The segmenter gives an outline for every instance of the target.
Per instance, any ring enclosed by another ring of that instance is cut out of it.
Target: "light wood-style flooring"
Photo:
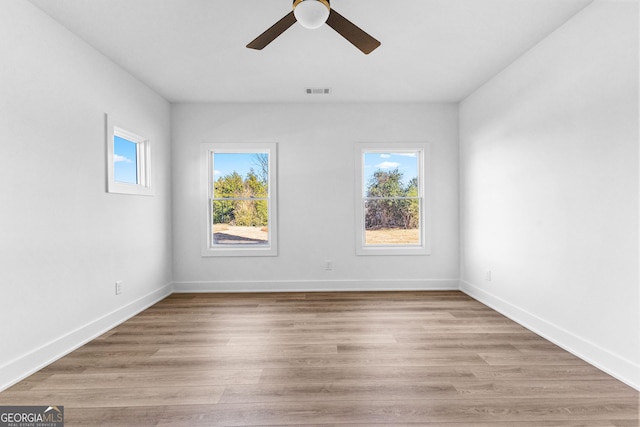
[[[0,405],[64,405],[66,426],[135,426],[386,425],[539,427],[552,426],[639,426],[639,393],[460,292],[361,292],[353,293],[195,294],[175,294],[0,394]]]

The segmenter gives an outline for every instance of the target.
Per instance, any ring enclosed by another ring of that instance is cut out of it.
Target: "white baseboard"
[[[608,374],[634,388],[640,391],[640,364],[621,357],[601,347],[539,317],[496,296],[464,280],[460,280],[460,290],[475,299],[511,319],[535,333],[546,339]]]
[[[407,291],[416,290],[420,291],[433,290],[459,290],[459,279],[434,279],[432,280],[308,280],[248,281],[174,282],[174,292],[179,293],[233,292],[342,292],[351,291]]]
[[[0,367],[0,391],[4,390],[29,376],[92,340],[170,295],[173,291],[172,284],[167,284],[161,288],[133,301],[122,307],[72,331],[18,358],[11,361]]]

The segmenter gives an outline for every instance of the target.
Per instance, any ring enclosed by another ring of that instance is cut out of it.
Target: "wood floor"
[[[66,426],[166,426],[348,425],[505,426],[638,426],[639,393],[459,292],[385,292],[375,293],[178,294],[172,296],[4,392],[0,394],[0,405],[64,405]]]

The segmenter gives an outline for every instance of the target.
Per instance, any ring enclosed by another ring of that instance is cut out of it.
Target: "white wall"
[[[177,290],[254,290],[440,288],[458,288],[457,151],[457,105],[419,105],[279,104],[221,104],[217,105],[185,104],[172,106],[172,163],[174,191],[174,280]],[[203,258],[200,254],[202,206],[200,196],[200,145],[204,142],[248,142],[252,141],[278,142],[279,170],[279,256],[256,258]],[[355,176],[354,142],[427,141],[431,143],[432,165],[433,240],[431,256],[391,256],[356,257],[354,244]],[[323,260],[334,260],[334,269],[328,272],[323,269]]]
[[[169,131],[170,108],[168,103],[26,1],[2,1],[0,5],[0,168],[0,286],[0,389],[38,368],[169,292],[171,279]],[[106,194],[104,112],[130,119],[152,141],[155,172],[155,197]],[[123,280],[125,287],[123,295],[115,296],[114,285],[115,280]]]
[[[640,318],[638,230],[638,7],[636,1],[596,1],[460,104],[461,172],[461,269],[462,289],[630,384],[640,387]],[[487,269],[492,271],[492,281],[484,280]]]

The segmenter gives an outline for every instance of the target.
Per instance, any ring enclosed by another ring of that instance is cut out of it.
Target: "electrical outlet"
[[[116,281],[115,284],[115,293],[116,295],[120,295],[122,292],[122,281]]]
[[[487,270],[485,273],[485,280],[490,282],[492,279],[492,274],[491,270]]]
[[[326,260],[324,263],[324,269],[328,271],[332,270],[333,268],[333,262],[330,260]]]

